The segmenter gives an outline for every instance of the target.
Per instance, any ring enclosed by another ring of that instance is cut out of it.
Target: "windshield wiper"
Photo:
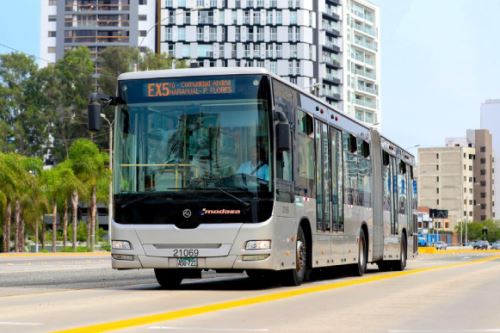
[[[228,192],[223,189],[224,188],[219,187],[215,187],[216,189],[230,197],[242,204],[246,207],[250,206],[250,203],[247,202]]]
[[[138,197],[131,199],[120,205],[121,208],[125,208],[131,204],[139,202],[149,198],[157,196],[161,196],[161,193],[156,192],[153,192],[149,193],[141,193]],[[169,198],[170,200],[170,197],[166,197]]]

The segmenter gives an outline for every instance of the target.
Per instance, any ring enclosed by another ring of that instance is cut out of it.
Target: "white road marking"
[[[43,325],[42,323],[34,322],[0,322],[0,325],[11,326],[39,326]]]
[[[147,329],[154,330],[176,330],[180,331],[183,330],[187,331],[188,330],[198,332],[204,331],[209,332],[209,331],[218,332],[269,332],[269,329],[252,329],[230,328],[212,328],[190,327],[183,327],[163,326],[152,326]]]
[[[500,332],[500,328],[496,329],[496,328],[492,329],[468,329],[446,330],[426,329],[404,330],[399,330],[395,329],[387,331],[390,333],[498,333]]]

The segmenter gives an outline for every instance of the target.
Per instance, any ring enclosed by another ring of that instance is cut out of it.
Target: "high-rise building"
[[[474,197],[475,201],[474,212],[474,221],[482,221],[494,218],[493,208],[495,204],[493,197],[493,154],[492,137],[488,130],[482,129],[475,130],[467,130],[467,139],[476,149],[476,154],[474,164]]]
[[[497,173],[500,169],[500,99],[495,99],[491,100],[487,100],[481,104],[480,113],[480,125],[481,129],[488,129],[492,136],[493,154],[492,183],[494,183],[493,188],[493,202],[496,204],[493,207],[493,217],[497,219],[500,218],[500,206],[499,202],[500,198],[500,179],[497,180],[495,176],[495,170]]]
[[[472,221],[474,213],[473,209],[474,205],[474,193],[473,170],[475,149],[466,145],[465,146],[459,143],[451,143],[447,142],[448,147],[424,148],[418,148],[418,194],[419,206],[423,206],[435,209],[448,210],[448,223],[436,227],[449,231],[453,231],[458,223]]]
[[[346,0],[344,4],[343,28],[344,56],[343,66],[344,70],[344,111],[351,116],[368,124],[372,124],[380,129],[381,118],[379,89],[380,85],[379,32],[379,11],[377,7],[366,0]]]
[[[162,20],[161,52],[166,52],[177,58],[196,62],[199,66],[212,67],[218,66],[227,67],[263,67],[280,76],[287,78],[292,82],[323,97],[338,110],[342,110],[342,47],[341,28],[342,14],[339,0],[306,1],[302,0],[162,0],[161,14]]]
[[[65,51],[82,45],[89,48],[94,58],[107,46],[127,46],[149,48],[155,51],[156,29],[152,29],[156,26],[156,0],[43,0],[41,8],[41,44],[40,57],[53,63],[64,56]]]

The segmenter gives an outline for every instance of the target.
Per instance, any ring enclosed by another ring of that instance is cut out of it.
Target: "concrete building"
[[[418,194],[419,206],[424,206],[435,209],[448,210],[448,221],[434,227],[441,229],[445,231],[454,231],[456,225],[464,221],[468,222],[473,220],[474,210],[474,184],[473,180],[474,174],[473,168],[474,164],[475,148],[458,144],[445,147],[427,148],[418,148],[418,159],[419,163],[418,172]]]
[[[500,199],[500,180],[495,180],[495,171],[500,170],[500,99],[493,99],[491,100],[487,100],[481,104],[480,113],[480,125],[481,129],[487,129],[492,136],[493,154],[493,167],[492,171],[493,193],[493,202],[496,203],[493,207],[493,214],[494,218],[499,219],[500,217],[500,205],[498,204]]]
[[[365,0],[345,0],[344,5],[343,28],[344,58],[343,62],[344,72],[344,87],[343,94],[345,113],[368,124],[372,124],[379,129],[381,121],[380,102],[380,65],[379,8]]]
[[[493,163],[493,155],[492,137],[488,130],[482,129],[477,130],[467,130],[467,139],[476,149],[476,156],[474,162],[474,197],[475,201],[474,212],[474,221],[482,221],[494,218],[495,216],[493,210],[495,203],[493,197],[493,176],[494,172]]]
[[[65,51],[82,45],[89,48],[94,58],[107,46],[125,46],[149,48],[155,50],[156,33],[147,32],[156,26],[156,0],[42,0],[41,15],[40,57],[53,63],[64,56]]]
[[[232,67],[259,66],[263,67],[280,76],[287,78],[292,82],[323,97],[338,110],[342,110],[342,91],[343,73],[341,25],[343,18],[340,0],[326,0],[316,1],[294,0],[166,0],[161,3],[162,30],[161,41],[161,51],[166,52],[177,58],[194,61],[200,66],[211,67],[215,66]]]

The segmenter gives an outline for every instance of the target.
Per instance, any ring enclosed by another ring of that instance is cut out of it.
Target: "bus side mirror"
[[[102,111],[102,107],[101,103],[97,100],[91,100],[88,105],[88,129],[91,131],[99,131],[101,126],[101,119],[100,115]]]
[[[277,150],[282,152],[285,151],[290,151],[291,146],[291,142],[290,127],[289,123],[278,123],[276,126],[276,140]]]
[[[101,126],[101,120],[100,120],[103,109],[109,106],[119,104],[121,100],[120,98],[102,94],[100,93],[92,93],[89,98],[88,111],[88,129],[91,131],[99,131]]]
[[[276,145],[277,150],[282,152],[286,151],[290,151],[291,145],[290,125],[286,115],[283,111],[282,112],[280,107],[279,109],[275,111],[274,118],[276,122]]]

